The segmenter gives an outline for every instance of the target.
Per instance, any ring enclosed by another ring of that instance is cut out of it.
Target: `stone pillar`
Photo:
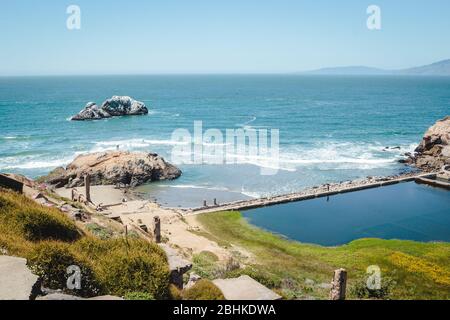
[[[84,178],[85,188],[86,200],[88,203],[91,202],[90,187],[90,176],[88,173]]]
[[[153,220],[154,220],[154,226],[153,233],[154,239],[156,243],[160,243],[161,241],[161,225],[159,216],[155,216]]]
[[[347,270],[341,268],[334,271],[334,277],[332,281],[332,286],[330,294],[330,299],[333,300],[345,300],[346,294]]]

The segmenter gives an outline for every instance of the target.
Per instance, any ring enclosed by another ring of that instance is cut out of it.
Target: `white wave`
[[[223,191],[231,191],[227,188],[223,187],[215,187],[196,185],[168,185],[160,184],[157,186],[162,187],[172,188],[187,189],[202,189],[206,190]]]
[[[173,146],[178,145],[186,145],[190,143],[188,142],[179,141],[169,140],[143,140],[150,145],[169,145]]]
[[[341,157],[343,158],[329,159],[280,159],[280,162],[286,163],[299,164],[319,164],[323,163],[328,164],[371,164],[375,165],[376,164],[385,164],[392,163],[396,162],[396,159],[375,159],[353,158],[349,158]]]
[[[62,166],[66,166],[75,159],[79,155],[84,153],[82,152],[76,152],[70,155],[58,158],[59,157],[50,157],[40,154],[42,155],[37,154],[32,156],[28,156],[20,157],[22,156],[0,158],[0,170],[17,169],[44,169],[48,168],[51,169]]]
[[[328,143],[317,143],[316,145],[305,147],[298,146],[285,148],[281,148],[278,155],[273,155],[269,152],[258,153],[258,149],[246,150],[240,153],[235,150],[229,153],[227,148],[223,148],[215,149],[216,152],[207,152],[213,150],[203,149],[202,160],[202,164],[248,164],[266,168],[288,171],[292,172],[303,166],[332,166],[336,169],[370,169],[391,166],[397,162],[403,155],[406,151],[414,150],[415,144],[403,145],[398,148],[392,148],[386,149],[382,144],[378,143],[367,144],[365,143],[332,142]],[[171,154],[180,156],[184,159],[193,159],[194,153],[194,149],[179,151]]]
[[[206,142],[202,142],[202,145],[208,147],[224,146],[231,145],[230,143],[222,143]]]
[[[255,121],[256,121],[257,117],[255,116],[253,116],[252,119],[249,120],[241,124],[237,124],[236,126],[246,128],[250,128],[252,127],[248,125],[252,123]]]
[[[118,145],[119,150],[130,150],[143,149],[148,148],[152,146],[183,146],[194,145],[194,142],[186,141],[180,141],[161,139],[163,140],[151,139],[128,139],[124,140],[119,140],[101,141],[95,142],[95,144],[91,151],[92,152],[99,152],[112,150],[116,150]],[[202,146],[209,147],[226,146],[226,143],[217,143],[205,141],[202,141]]]
[[[245,188],[242,188],[241,193],[242,194],[251,198],[258,199],[256,198],[261,198],[262,196],[262,194],[257,192],[247,191],[243,189]]]
[[[7,164],[1,165],[2,169],[34,169],[53,168],[67,165],[73,159],[57,159],[53,160],[38,160],[32,161],[34,160],[13,164]]]
[[[177,141],[171,140],[160,140],[138,139],[126,139],[124,140],[119,140],[101,141],[95,142],[95,146],[92,148],[91,152],[99,152],[111,150],[116,150],[118,146],[120,150],[129,150],[142,149],[157,145],[173,146],[178,145],[187,145],[188,142]]]
[[[316,145],[311,148],[292,148],[280,153],[279,163],[298,165],[318,165],[322,164],[347,165],[355,165],[355,168],[361,168],[366,169],[386,166],[394,164],[401,158],[405,152],[410,151],[414,149],[414,145],[410,144],[406,145],[401,145],[399,149],[386,149],[381,143],[373,143],[369,144],[363,143],[352,143],[346,142],[342,143],[334,142],[329,143],[321,143]]]

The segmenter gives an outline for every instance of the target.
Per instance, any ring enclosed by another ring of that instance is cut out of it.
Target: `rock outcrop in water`
[[[94,153],[79,156],[65,168],[58,168],[51,172],[44,180],[56,187],[75,187],[84,185],[84,176],[89,174],[92,185],[113,185],[117,184],[129,186],[137,186],[147,182],[162,180],[169,180],[178,178],[182,172],[175,166],[167,162],[161,157],[153,153],[117,151]]]
[[[446,165],[450,165],[450,116],[448,116],[443,119],[436,122],[433,126],[428,129],[419,145],[415,150],[415,154],[410,156],[405,162],[413,165],[425,171],[432,171],[441,170]]]
[[[148,110],[144,103],[133,99],[127,96],[113,96],[112,98],[107,100],[103,102],[102,106],[100,107],[94,102],[90,102],[86,104],[85,108],[76,115],[71,118],[71,120],[81,121],[84,120],[95,120],[113,117],[113,116],[136,115],[141,115],[148,114]]]

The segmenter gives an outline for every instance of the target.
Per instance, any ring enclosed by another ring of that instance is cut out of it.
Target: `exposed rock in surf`
[[[95,102],[88,102],[82,111],[81,110],[78,114],[73,116],[71,120],[81,121],[84,120],[96,120],[100,119],[109,118],[113,116],[136,115],[141,115],[148,114],[148,110],[144,103],[133,99],[127,96],[113,96],[112,98],[104,101],[100,108]]]
[[[419,145],[415,150],[415,155],[410,155],[408,159],[404,160],[405,163],[414,165],[419,168],[426,171],[432,171],[441,170],[446,165],[450,165],[450,116],[448,116],[443,119],[436,122],[433,126],[428,129]]]
[[[84,185],[84,175],[90,174],[91,185],[112,185],[119,184],[133,187],[148,182],[162,180],[169,180],[178,178],[182,172],[175,166],[167,162],[161,157],[154,153],[114,151],[80,155],[65,168],[58,168],[52,171],[44,180],[56,187],[76,187]]]

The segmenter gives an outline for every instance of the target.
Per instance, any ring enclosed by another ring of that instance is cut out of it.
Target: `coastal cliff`
[[[47,176],[42,179],[55,187],[75,187],[84,185],[83,176],[90,175],[91,185],[97,185],[120,184],[134,187],[150,181],[167,180],[177,179],[182,174],[181,170],[166,161],[158,155],[153,153],[117,151],[104,152],[87,154],[79,156],[65,168],[60,167],[54,170]]]
[[[141,115],[148,114],[148,110],[144,103],[133,99],[127,96],[113,96],[113,97],[104,101],[100,107],[94,102],[87,103],[85,107],[77,114],[72,117],[71,120],[81,121],[84,120],[95,120],[113,117],[113,116],[136,115]]]
[[[405,162],[415,166],[425,171],[433,171],[440,170],[445,166],[450,164],[450,116],[448,116],[443,119],[437,121],[433,126],[428,129],[419,145],[415,150],[415,153],[408,158]]]

